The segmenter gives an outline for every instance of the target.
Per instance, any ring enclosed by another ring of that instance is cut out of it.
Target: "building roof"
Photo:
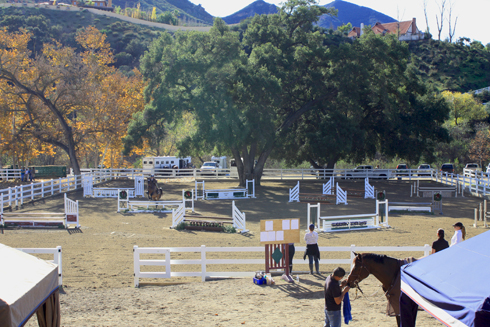
[[[414,18],[409,21],[386,23],[382,23],[378,22],[371,28],[375,34],[391,34],[404,35],[408,33],[415,34],[419,33],[416,24],[416,19]],[[351,31],[349,32],[348,37],[359,37],[362,31],[360,27],[353,27]]]
[[[386,23],[381,23],[377,22],[372,28],[375,34],[398,34],[398,30],[400,34],[401,35],[406,34],[414,22],[413,20],[409,21],[398,22]],[[417,31],[416,30],[411,32],[413,33]]]
[[[349,32],[348,37],[359,37],[360,35],[361,30],[360,27],[353,27],[351,31]]]

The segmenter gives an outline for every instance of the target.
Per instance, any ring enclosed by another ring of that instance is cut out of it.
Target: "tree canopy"
[[[260,182],[265,161],[271,154],[294,161],[307,160],[319,163],[334,163],[341,158],[363,158],[380,150],[390,155],[415,156],[430,148],[431,141],[447,139],[446,130],[441,127],[449,112],[445,101],[419,80],[412,67],[408,65],[409,55],[407,46],[390,37],[367,35],[357,41],[332,39],[325,31],[314,24],[322,14],[336,15],[335,11],[317,6],[313,0],[290,0],[284,5],[278,14],[256,16],[233,31],[217,18],[210,33],[178,32],[173,36],[166,34],[153,43],[142,60],[141,71],[148,83],[145,93],[146,106],[143,114],[138,115],[131,125],[125,142],[127,150],[142,143],[144,138],[148,138],[152,127],[163,120],[176,121],[187,111],[194,113],[196,120],[196,132],[180,143],[179,148],[185,154],[204,149],[231,153],[236,161],[241,185],[247,179],[254,178]]]
[[[113,57],[104,35],[94,28],[87,28],[78,34],[77,41],[84,50],[78,54],[73,48],[63,47],[59,44],[44,44],[41,55],[33,56],[27,47],[30,37],[30,33],[9,33],[5,30],[0,30],[0,103],[2,122],[8,126],[15,121],[12,130],[3,128],[1,150],[10,151],[21,160],[27,160],[38,155],[40,151],[49,152],[60,149],[66,153],[76,174],[80,173],[79,159],[94,151],[101,160],[112,157],[112,163],[120,161],[121,140],[127,129],[127,124],[133,113],[143,109],[143,84],[141,76],[137,72],[130,78],[123,75],[110,66],[113,62]]]

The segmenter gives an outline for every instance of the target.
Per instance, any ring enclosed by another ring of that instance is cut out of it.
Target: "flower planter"
[[[223,232],[223,227],[219,227],[201,226],[185,226],[186,231],[187,230],[191,230],[208,231],[212,231]]]

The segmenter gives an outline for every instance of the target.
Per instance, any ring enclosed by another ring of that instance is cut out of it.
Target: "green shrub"
[[[235,233],[237,232],[234,226],[232,225],[227,225],[223,226],[223,231],[226,233]]]
[[[175,228],[175,229],[181,231],[179,230],[184,230],[188,224],[186,222],[182,222],[178,224]]]

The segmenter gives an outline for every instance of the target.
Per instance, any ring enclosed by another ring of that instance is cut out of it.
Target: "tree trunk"
[[[232,153],[235,159],[239,180],[239,187],[246,187],[246,180],[255,180],[256,187],[261,185],[261,180],[265,163],[272,150],[272,146],[270,146],[261,152],[256,164],[255,160],[257,148],[257,143],[252,143],[251,148],[243,147],[241,152],[236,148],[232,148]]]

